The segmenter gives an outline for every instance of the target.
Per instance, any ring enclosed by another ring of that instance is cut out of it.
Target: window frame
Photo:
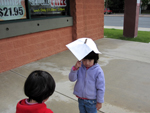
[[[73,19],[70,15],[70,0],[68,0],[67,5],[69,5],[68,8],[68,15],[62,16],[54,16],[50,17],[34,18],[32,20],[30,14],[29,9],[28,0],[25,0],[26,7],[27,19],[10,20],[8,21],[0,21],[0,39],[12,37],[22,35],[38,32],[43,31],[55,29],[66,27],[73,26]]]

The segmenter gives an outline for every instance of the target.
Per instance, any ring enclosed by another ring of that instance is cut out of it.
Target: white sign
[[[25,4],[25,0],[0,0],[0,21],[8,20],[21,19],[26,19],[26,11]]]
[[[137,3],[140,3],[140,0],[137,0]]]

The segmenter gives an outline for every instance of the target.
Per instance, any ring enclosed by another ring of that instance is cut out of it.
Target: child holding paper
[[[74,92],[72,93],[78,97],[79,109],[80,113],[97,113],[97,109],[98,110],[102,107],[102,103],[104,102],[105,82],[104,74],[102,69],[98,63],[97,63],[99,58],[99,54],[98,54],[93,51],[92,51],[80,61],[77,61],[75,65],[72,68],[69,74],[69,80],[73,82],[76,81],[76,83],[74,87]]]
[[[48,99],[53,93],[55,89],[55,82],[52,76],[47,72],[39,70],[35,70],[37,71],[33,71],[28,77],[25,82],[24,87],[24,91],[26,96],[30,98],[26,99],[24,99],[19,102],[18,103],[16,109],[16,113],[53,113],[53,111],[52,111],[46,107],[46,104],[44,102],[48,100]]]

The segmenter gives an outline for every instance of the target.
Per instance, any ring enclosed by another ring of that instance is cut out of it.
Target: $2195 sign
[[[0,19],[2,20],[6,20],[19,19],[23,18],[23,17],[25,13],[25,11],[23,7],[21,6],[23,5],[18,5],[20,6],[0,6]]]

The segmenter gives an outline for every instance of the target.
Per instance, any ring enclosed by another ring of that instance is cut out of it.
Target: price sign
[[[6,2],[0,5],[0,21],[8,20],[21,19],[25,19],[26,17],[26,11],[24,5],[25,7],[24,3],[24,0],[20,1],[21,0],[17,0],[21,2],[19,4],[19,2],[15,4],[11,2],[10,4],[10,2]]]

